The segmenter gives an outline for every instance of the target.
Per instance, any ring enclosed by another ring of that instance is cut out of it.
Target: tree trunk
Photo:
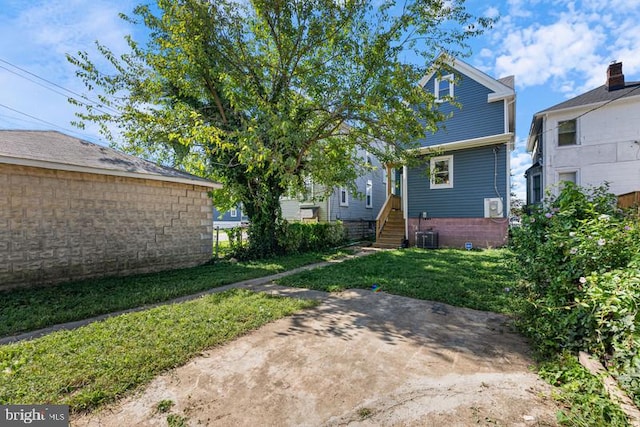
[[[282,254],[282,249],[278,240],[278,234],[282,226],[282,222],[280,200],[281,191],[277,185],[261,185],[259,189],[255,191],[243,202],[250,222],[248,231],[249,239],[248,251],[247,256],[252,259],[269,257]]]

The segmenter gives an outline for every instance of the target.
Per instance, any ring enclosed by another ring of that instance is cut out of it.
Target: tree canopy
[[[279,198],[288,191],[303,190],[306,177],[328,188],[349,184],[370,165],[355,153],[362,147],[385,163],[406,158],[415,141],[427,131],[436,129],[443,117],[434,107],[434,95],[416,85],[424,73],[437,69],[441,51],[457,57],[467,49],[465,41],[491,24],[491,19],[474,17],[465,10],[463,1],[423,0],[157,0],[156,4],[136,6],[133,15],[121,17],[148,30],[150,36],[143,42],[128,38],[130,52],[117,56],[106,46],[98,44],[99,52],[110,62],[111,70],[99,70],[85,51],[68,57],[89,90],[99,89],[100,105],[76,101],[81,107],[79,126],[88,121],[98,122],[104,135],[125,150],[161,161],[222,183],[225,188],[213,196],[216,206],[223,208],[242,201],[251,221],[250,238],[255,255],[264,256],[278,251],[276,235],[281,220]]]

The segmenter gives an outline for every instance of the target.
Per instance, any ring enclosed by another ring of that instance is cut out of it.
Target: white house
[[[556,193],[559,182],[571,181],[581,186],[599,186],[605,182],[609,183],[611,192],[618,195],[640,190],[640,82],[625,82],[621,62],[609,64],[605,84],[595,89],[534,114],[527,143],[527,151],[532,154],[532,165],[525,174],[527,181],[527,204],[541,203],[546,189]]]

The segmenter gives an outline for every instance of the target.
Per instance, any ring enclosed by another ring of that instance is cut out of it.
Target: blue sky
[[[471,43],[473,54],[464,60],[496,78],[515,74],[517,97],[516,149],[512,156],[512,166],[514,189],[519,198],[524,198],[525,191],[523,175],[531,160],[524,148],[532,116],[536,112],[603,84],[607,66],[612,60],[623,61],[623,73],[628,81],[640,81],[640,0],[501,0],[490,3],[480,0],[467,0],[467,7],[474,14],[501,18],[495,27]],[[84,85],[75,77],[74,68],[65,60],[65,54],[88,51],[93,59],[98,59],[93,42],[97,39],[117,52],[126,50],[124,37],[134,30],[117,16],[119,12],[129,13],[137,2],[120,0],[0,0],[0,129],[50,129],[57,130],[95,142],[102,142],[95,126],[89,125],[82,132],[69,124],[74,118],[74,107],[67,103],[68,90],[84,94]]]

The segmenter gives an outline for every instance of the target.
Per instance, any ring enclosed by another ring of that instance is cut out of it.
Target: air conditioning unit
[[[503,205],[502,198],[484,198],[484,218],[498,218],[503,216]]]
[[[415,233],[415,237],[416,247],[427,249],[438,249],[438,233],[433,231],[423,231],[425,232],[420,231]]]

